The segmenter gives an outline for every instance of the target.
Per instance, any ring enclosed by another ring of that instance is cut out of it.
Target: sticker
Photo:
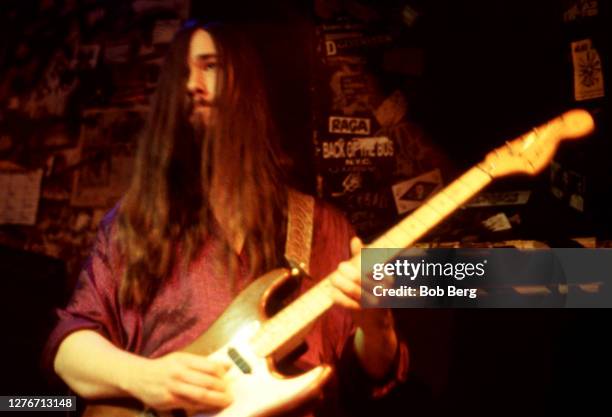
[[[339,139],[335,141],[330,141],[322,142],[322,159],[341,159],[364,158],[369,158],[392,157],[394,154],[393,142],[387,137],[381,136],[379,137],[355,138],[347,140],[343,139]]]
[[[576,101],[580,101],[602,97],[604,96],[604,82],[600,57],[596,49],[592,47],[590,38],[580,41],[572,42],[572,56],[574,75],[574,96]]]
[[[598,16],[598,0],[575,0],[567,10],[563,14],[563,22],[571,22],[577,20],[578,18]]]
[[[357,53],[362,51],[365,49],[373,48],[391,43],[393,39],[390,35],[384,34],[370,36],[366,36],[362,34],[341,34],[335,39],[329,39],[333,36],[329,35],[325,43],[326,56],[334,56],[340,54],[344,54],[348,55]]]
[[[370,119],[366,118],[345,117],[329,116],[329,133],[336,133],[345,134],[343,133],[353,134],[370,135]]]
[[[404,117],[407,111],[407,102],[403,94],[398,90],[396,90],[382,102],[380,106],[374,110],[375,117],[381,126],[386,127],[398,124]]]
[[[365,62],[362,58],[356,57],[339,57],[331,66],[328,86],[321,86],[319,91],[326,91],[328,88],[332,95],[331,99],[332,103],[331,110],[335,112],[339,112],[345,116],[351,116],[355,114],[370,112],[372,107],[370,102],[372,86],[365,72]],[[327,103],[323,106],[327,107]]]
[[[511,191],[509,192],[502,192],[482,193],[465,205],[465,207],[484,207],[491,206],[514,205],[520,205],[528,203],[531,191]]]
[[[581,212],[584,212],[584,200],[582,196],[577,194],[572,194],[570,197],[569,206]]]
[[[585,208],[585,199],[587,188],[587,183],[586,176],[578,172],[571,170],[564,169],[558,162],[553,161],[551,165],[551,174],[550,178],[551,184],[551,193],[557,198],[563,201],[576,210],[583,212]]]
[[[361,173],[357,172],[353,172],[348,174],[345,178],[342,183],[343,190],[339,193],[332,193],[332,197],[337,197],[349,193],[353,193],[361,188],[363,183],[363,179]]]
[[[437,192],[442,188],[442,178],[439,168],[416,177],[393,185],[392,191],[398,214],[402,214],[415,209]]]
[[[507,217],[504,213],[499,213],[482,222],[482,223],[487,229],[495,232],[499,231],[510,230],[512,227]]]

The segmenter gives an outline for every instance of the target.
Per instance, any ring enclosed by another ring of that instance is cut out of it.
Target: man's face
[[[215,101],[217,92],[218,62],[218,57],[216,48],[212,38],[208,32],[202,29],[199,29],[192,34],[187,61],[189,69],[189,77],[187,83],[187,92],[191,95],[193,102],[193,113],[191,117],[193,123],[201,122],[205,125],[209,125],[211,121],[211,107]]]

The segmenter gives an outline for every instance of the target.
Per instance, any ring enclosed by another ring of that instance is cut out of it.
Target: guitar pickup
[[[250,374],[252,371],[252,369],[248,363],[244,359],[237,350],[233,348],[229,348],[228,351],[228,355],[231,359],[241,371],[245,374]]]

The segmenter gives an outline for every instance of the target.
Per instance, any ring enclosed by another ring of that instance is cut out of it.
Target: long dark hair
[[[117,236],[125,264],[120,294],[123,305],[145,309],[174,268],[192,261],[206,238],[220,228],[230,236],[245,235],[244,248],[251,274],[255,275],[278,264],[286,211],[286,190],[280,165],[277,140],[269,115],[265,88],[257,55],[247,42],[242,28],[225,24],[198,25],[189,24],[176,35],[166,58],[146,126],[140,139],[132,183],[120,206]],[[218,98],[210,116],[215,122],[202,131],[189,122],[191,106],[187,96],[186,84],[189,74],[187,59],[192,33],[201,28],[209,32],[219,55],[220,75],[217,88]],[[215,262],[218,268],[228,265],[232,274],[237,270],[236,256],[229,242],[224,239]],[[231,213],[231,222],[225,218],[214,219],[215,208]]]

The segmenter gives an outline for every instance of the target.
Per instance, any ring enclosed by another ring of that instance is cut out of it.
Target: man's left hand
[[[348,261],[340,263],[336,273],[332,275],[331,282],[333,286],[332,297],[335,303],[353,311],[353,315],[357,330],[355,336],[355,350],[365,370],[373,377],[381,377],[385,375],[391,365],[398,347],[398,343],[391,312],[387,309],[373,308],[362,309],[360,302],[362,293],[362,286],[360,270]],[[351,241],[351,251],[353,256],[359,254],[363,245],[360,239],[354,237]]]

